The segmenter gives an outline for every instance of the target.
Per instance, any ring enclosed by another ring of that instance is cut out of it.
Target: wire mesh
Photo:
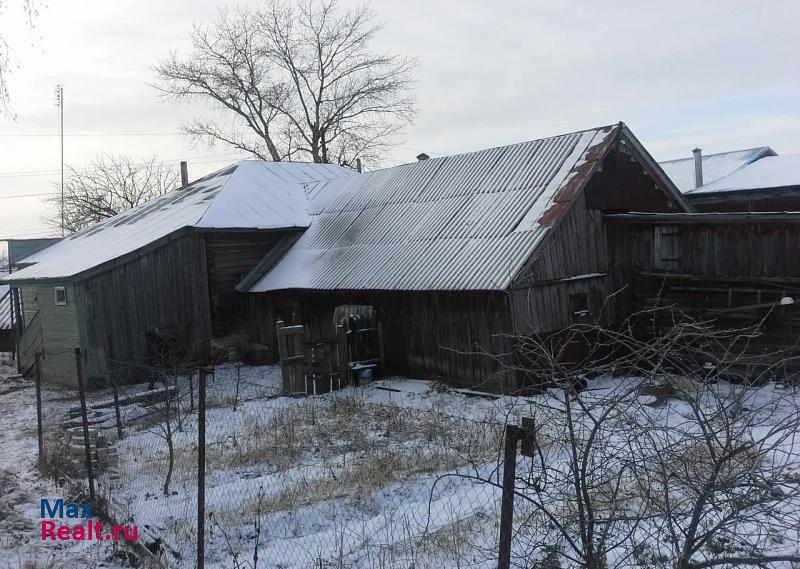
[[[309,397],[281,396],[281,367],[226,364],[215,368],[207,381],[205,549],[205,568],[386,568],[495,567],[499,518],[502,432],[507,415],[489,398],[476,398],[432,388],[435,384],[405,380],[386,380]],[[183,569],[197,568],[198,388],[197,369],[166,369],[109,360],[107,383],[88,395],[98,496],[117,523],[138,525],[139,540],[168,567]],[[74,455],[72,472],[81,477],[80,455]],[[80,425],[79,415],[63,426]],[[73,394],[69,407],[78,408]]]

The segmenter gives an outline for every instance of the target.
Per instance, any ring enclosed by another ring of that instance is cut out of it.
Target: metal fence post
[[[121,413],[119,401],[118,389],[116,383],[114,383],[113,390],[113,394],[115,410],[117,432],[119,440],[124,437],[122,425]]]
[[[194,390],[193,379],[193,375],[192,373],[189,377],[189,383],[190,405],[190,411],[193,412],[195,407],[194,400]]]
[[[499,536],[498,557],[497,569],[510,569],[513,523],[514,501],[514,493],[516,470],[517,446],[523,432],[517,425],[506,425],[505,433],[501,512]]]
[[[118,439],[122,439],[124,435],[123,434],[122,422],[119,401],[117,375],[114,368],[116,363],[113,345],[112,336],[110,333],[107,337],[108,350],[107,357],[107,373],[112,384],[115,412],[116,423]]]
[[[37,351],[34,356],[35,358],[35,381],[37,408],[37,424],[38,446],[38,452],[40,466],[45,459],[44,452],[43,423],[42,412],[41,376],[41,361],[40,363],[41,354]]]
[[[91,453],[87,411],[85,387],[82,364],[81,351],[80,347],[75,347],[76,368],[78,380],[83,430],[85,451],[85,456],[90,494],[90,498],[94,503],[95,499],[94,477]]]
[[[207,371],[203,368],[198,369],[198,440],[197,507],[197,569],[204,569],[204,563],[205,511],[205,472],[206,460],[205,455],[206,435],[205,431],[206,423],[206,381]]]

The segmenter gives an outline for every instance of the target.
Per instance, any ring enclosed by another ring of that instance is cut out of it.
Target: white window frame
[[[65,286],[54,286],[54,297],[55,305],[60,306],[68,306],[68,300],[66,288]],[[63,299],[61,302],[59,299],[59,292],[63,292]]]

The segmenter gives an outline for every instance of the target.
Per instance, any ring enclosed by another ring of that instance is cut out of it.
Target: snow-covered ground
[[[258,542],[259,566],[288,568],[341,567],[493,567],[496,563],[496,548],[499,488],[477,481],[475,477],[497,479],[502,426],[510,415],[518,419],[524,399],[500,398],[453,391],[425,380],[389,379],[310,398],[280,398],[280,368],[273,366],[242,368],[238,409],[234,411],[236,366],[218,367],[208,386],[207,447],[207,567],[229,568],[250,561]],[[127,436],[118,443],[121,478],[103,477],[101,483],[121,517],[129,513],[148,533],[148,539],[161,538],[163,559],[180,567],[193,567],[193,544],[196,537],[196,416],[184,415],[181,431],[174,433],[175,467],[166,496],[163,491],[169,460],[163,423],[148,417],[128,421]],[[182,413],[186,414],[188,379],[180,380]],[[142,413],[127,409],[129,419]]]
[[[0,566],[12,569],[73,569],[94,568],[121,569],[114,547],[105,542],[59,541],[41,541],[39,502],[41,498],[69,498],[68,490],[59,487],[51,480],[43,478],[37,468],[36,392],[31,382],[19,379],[10,379],[15,373],[7,353],[0,353]]]
[[[280,397],[280,369],[275,366],[249,367],[223,364],[208,381],[206,527],[206,568],[242,569],[255,566],[273,569],[408,569],[496,568],[502,465],[501,444],[504,424],[519,424],[522,417],[537,417],[543,463],[520,456],[517,465],[517,491],[532,493],[546,467],[551,479],[535,496],[554,510],[570,516],[569,485],[559,487],[558,475],[569,472],[564,425],[563,391],[553,390],[534,397],[494,396],[452,389],[430,381],[394,378],[309,398]],[[123,407],[124,438],[115,442],[120,468],[101,470],[98,487],[119,522],[139,524],[141,541],[158,552],[168,567],[195,567],[197,453],[196,378],[182,377],[177,381],[180,406],[138,403]],[[26,562],[25,555],[58,555],[83,567],[100,567],[112,552],[105,547],[44,546],[37,540],[35,503],[30,496],[57,495],[61,491],[36,473],[34,390],[8,380],[0,395],[0,428],[4,453],[0,461],[0,483],[14,490],[0,500],[0,555],[7,552]],[[606,457],[644,457],[629,426],[640,421],[667,445],[690,423],[691,406],[683,399],[639,394],[637,379],[603,378],[588,381],[588,389],[579,395],[584,410],[631,391],[613,424],[598,435]],[[529,503],[519,499],[515,511],[514,566],[530,567],[545,543],[557,543],[559,534]],[[754,438],[798,412],[798,390],[770,385],[753,390],[740,402],[737,417],[763,407],[765,421],[746,430]],[[631,532],[648,532],[638,553],[622,546],[609,554],[609,566],[626,567],[657,566],[641,559],[669,559],[670,549],[658,536],[658,515]],[[774,538],[773,551],[791,551],[799,541],[797,528],[785,527]],[[798,451],[793,435],[786,440],[790,484],[794,484]],[[93,412],[93,419],[109,418],[102,431],[114,440],[113,413]],[[730,387],[723,383],[696,387],[699,393],[724,393]],[[170,439],[174,449],[172,474],[167,485]],[[62,391],[47,397],[68,397],[61,410],[77,402]],[[148,389],[147,384],[125,388],[122,396]],[[638,501],[636,493],[624,495],[623,508]],[[109,393],[92,393],[92,401],[108,400]]]

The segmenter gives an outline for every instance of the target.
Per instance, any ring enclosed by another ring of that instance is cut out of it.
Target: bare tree
[[[395,54],[374,53],[371,46],[381,27],[369,5],[341,12],[335,0],[312,0],[298,4],[269,0],[263,8],[253,10],[242,8],[232,14],[222,9],[214,25],[195,27],[192,33],[193,51],[187,58],[173,55],[155,67],[159,82],[155,85],[165,96],[180,100],[209,102],[230,121],[226,123],[205,119],[198,119],[182,126],[196,141],[221,142],[265,160],[308,160],[319,163],[353,163],[358,158],[376,159],[415,116],[415,100],[410,92],[415,61]]]
[[[0,28],[0,115],[15,116],[9,105],[8,73],[9,74],[13,65],[12,49],[5,36],[4,29]],[[27,26],[32,28],[38,15],[40,2],[37,0],[22,0],[21,5]],[[5,0],[0,0],[0,16],[4,16],[8,7],[8,2]]]
[[[173,168],[157,161],[154,157],[139,162],[128,156],[101,155],[88,167],[82,170],[68,165],[64,183],[64,200],[63,204],[65,228],[67,232],[77,231],[138,205],[173,189],[178,185],[180,176],[177,168]],[[51,226],[60,229],[62,208],[60,192],[47,200],[55,207],[55,212],[44,220]]]
[[[592,569],[639,566],[684,569],[751,567],[788,567],[800,564],[800,538],[795,530],[800,514],[800,393],[790,380],[798,368],[796,346],[760,356],[761,366],[754,366],[742,347],[759,335],[763,321],[741,329],[725,329],[670,312],[675,324],[645,338],[633,331],[656,316],[658,309],[633,315],[622,327],[611,329],[596,323],[575,325],[553,336],[517,338],[522,361],[529,363],[519,368],[537,379],[544,393],[530,399],[529,415],[535,423],[534,458],[521,460],[517,469],[514,555],[519,567],[584,567]],[[584,357],[568,363],[563,356],[566,346],[584,345]]]

